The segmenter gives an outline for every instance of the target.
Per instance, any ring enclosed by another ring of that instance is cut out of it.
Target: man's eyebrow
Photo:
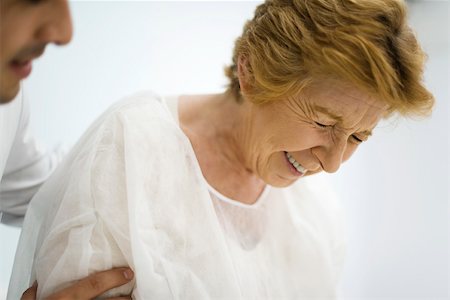
[[[343,119],[342,117],[332,112],[327,108],[322,106],[317,105],[313,105],[312,109],[314,110],[312,111],[316,111],[327,115],[331,118],[340,123],[342,123]]]

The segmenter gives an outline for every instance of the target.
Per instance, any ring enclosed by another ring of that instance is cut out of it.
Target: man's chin
[[[20,82],[15,83],[17,84],[11,84],[7,85],[2,83],[0,83],[0,104],[5,104],[10,102],[15,99],[15,98],[18,94],[20,89]]]

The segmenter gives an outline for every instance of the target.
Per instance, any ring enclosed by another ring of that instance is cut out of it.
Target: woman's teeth
[[[286,156],[288,160],[294,168],[296,168],[297,171],[303,174],[305,174],[307,171],[307,169],[306,169],[302,166],[294,159],[290,153],[286,152]]]

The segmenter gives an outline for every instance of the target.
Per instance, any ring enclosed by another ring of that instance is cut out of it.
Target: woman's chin
[[[294,178],[289,178],[276,174],[272,176],[266,180],[264,180],[267,184],[274,187],[281,188],[287,187],[291,185],[296,182],[299,178],[300,177]]]

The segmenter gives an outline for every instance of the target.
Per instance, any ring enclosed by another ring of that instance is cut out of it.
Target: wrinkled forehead
[[[323,117],[327,120],[333,121],[345,128],[362,128],[369,130],[373,129],[379,121],[387,115],[388,109],[388,105],[370,94],[359,89],[346,84],[322,84],[309,87],[304,91],[303,96],[299,101],[304,101],[307,108],[312,114],[319,117]]]
[[[304,90],[304,96],[310,101],[312,105],[320,110],[328,110],[331,112],[341,112],[342,114],[349,113],[356,113],[362,110],[366,111],[370,110],[379,112],[383,114],[388,110],[389,106],[377,97],[370,93],[349,84],[335,81],[328,81],[326,82],[313,84]]]

